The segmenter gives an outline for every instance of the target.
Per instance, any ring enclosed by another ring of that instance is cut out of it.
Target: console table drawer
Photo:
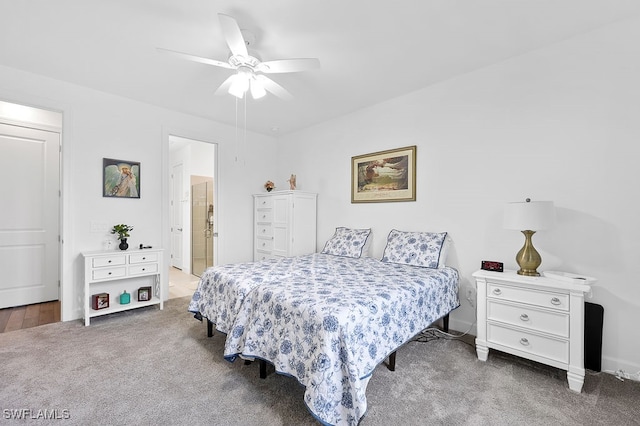
[[[487,319],[521,327],[537,331],[553,334],[560,337],[569,338],[569,317],[568,313],[546,310],[536,309],[529,306],[506,303],[501,301],[493,300],[487,301]]]
[[[130,266],[129,269],[129,275],[154,274],[158,272],[158,264],[156,263],[151,263],[149,264],[145,264]]]
[[[129,263],[131,264],[149,262],[157,262],[158,260],[158,254],[156,253],[141,253],[137,254],[133,254],[129,255]]]
[[[487,324],[487,341],[496,344],[519,351],[543,357],[558,362],[567,364],[569,361],[569,341],[562,339],[556,339],[506,327],[489,322]]]
[[[97,257],[92,259],[92,267],[101,267],[112,266],[123,265],[126,263],[126,259],[125,255],[116,255],[112,256]]]
[[[100,280],[114,278],[124,277],[126,274],[126,270],[125,266],[120,268],[109,268],[97,269],[92,271],[92,280]]]
[[[492,282],[487,282],[487,297],[490,298],[505,300],[517,302],[565,311],[569,311],[569,298],[568,294],[556,293],[545,291],[540,291],[519,287],[512,287],[508,285],[500,284]]]

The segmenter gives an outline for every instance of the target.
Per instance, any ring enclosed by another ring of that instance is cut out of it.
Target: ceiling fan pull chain
[[[238,98],[235,98],[235,148],[234,146],[235,152],[235,158],[236,164],[239,160],[238,155],[239,136],[238,138]]]
[[[242,154],[241,154],[243,159],[245,158],[246,148],[247,127],[247,96],[245,96],[244,99],[244,133],[242,149]]]

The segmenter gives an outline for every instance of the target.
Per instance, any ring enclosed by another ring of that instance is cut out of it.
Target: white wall
[[[559,222],[554,230],[538,232],[533,239],[544,260],[540,270],[561,270],[597,277],[591,301],[604,306],[603,370],[640,371],[640,341],[636,326],[640,321],[640,287],[635,266],[640,255],[640,220],[638,144],[640,137],[640,57],[636,46],[640,36],[640,22],[635,18],[438,84],[280,139],[278,145],[278,183],[285,182],[291,172],[297,173],[299,189],[318,192],[318,250],[338,226],[372,227],[374,235],[373,254],[381,256],[388,231],[393,228],[410,231],[448,231],[455,242],[448,262],[462,274],[461,307],[452,316],[452,328],[465,331],[475,320],[475,310],[465,298],[467,289],[474,288],[471,275],[483,260],[504,261],[507,268],[516,269],[514,257],[524,242],[522,233],[501,229],[504,203],[529,198],[555,201]],[[417,144],[417,202],[350,204],[350,165],[352,156]]]
[[[233,128],[219,123],[162,109],[77,86],[0,66],[0,100],[63,112],[63,149],[62,158],[63,220],[62,278],[61,289],[63,321],[78,318],[82,315],[83,289],[81,251],[101,250],[103,241],[110,236],[107,232],[91,233],[91,221],[105,222],[110,227],[117,223],[126,223],[135,226],[129,243],[135,248],[140,243],[165,247],[169,254],[169,181],[168,138],[169,134],[218,143],[219,167],[218,221],[219,233],[219,263],[225,263],[251,260],[252,246],[243,242],[252,241],[252,193],[258,190],[267,177],[273,175],[275,159],[275,139],[248,132],[247,141],[239,144],[253,156],[238,155],[238,145]],[[141,199],[111,199],[102,197],[102,157],[141,161]],[[169,264],[167,254],[165,264],[167,269]],[[168,288],[166,278],[163,284]]]

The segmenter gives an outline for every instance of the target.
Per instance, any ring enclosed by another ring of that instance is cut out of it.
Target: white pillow
[[[390,231],[387,239],[387,243],[381,261],[386,262],[404,264],[415,266],[431,268],[436,268],[441,267],[440,262],[442,257],[442,266],[444,266],[443,248],[447,233],[413,232],[406,232],[395,230]]]
[[[371,229],[354,229],[343,227],[338,227],[335,232],[332,238],[327,241],[322,251],[323,254],[328,254],[347,257],[360,258],[365,252],[365,246],[368,250],[367,242],[370,238]]]

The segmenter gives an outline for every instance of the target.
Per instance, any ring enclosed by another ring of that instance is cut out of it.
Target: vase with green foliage
[[[117,234],[120,241],[119,248],[122,250],[127,250],[128,248],[127,238],[130,237],[130,233],[133,229],[133,226],[128,225],[124,224],[118,224],[114,225],[110,232],[113,234]]]

